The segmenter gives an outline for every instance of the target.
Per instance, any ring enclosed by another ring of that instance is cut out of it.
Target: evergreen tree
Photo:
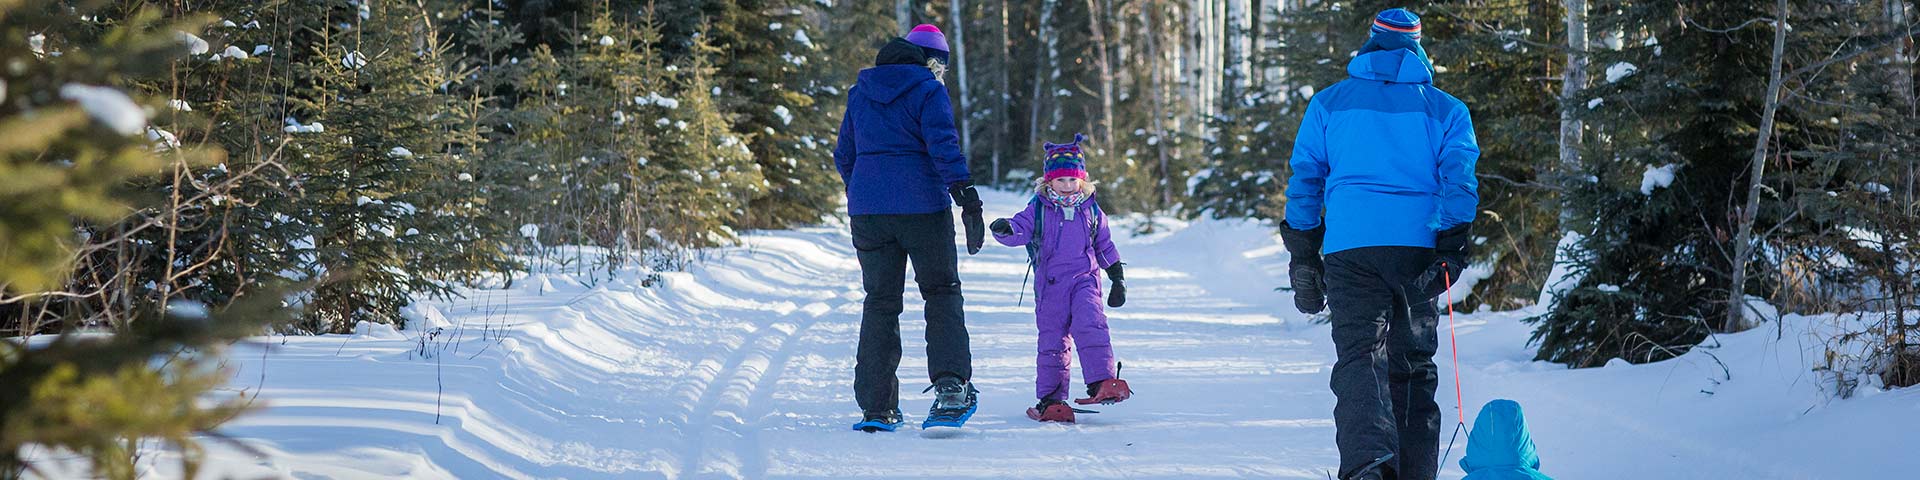
[[[14,334],[40,333],[38,312],[57,311],[61,333],[48,341],[0,341],[0,477],[19,478],[30,468],[22,454],[39,447],[76,452],[98,477],[135,479],[135,450],[142,439],[160,439],[182,452],[185,474],[195,474],[202,453],[194,439],[244,409],[236,401],[209,401],[206,397],[225,377],[211,366],[219,347],[250,332],[279,315],[255,302],[218,309],[165,296],[125,295],[104,303],[118,283],[141,280],[137,266],[123,263],[114,280],[104,281],[73,275],[74,260],[93,250],[139,248],[130,235],[143,228],[177,228],[164,225],[120,223],[134,211],[175,208],[143,197],[137,179],[217,156],[218,152],[174,146],[163,137],[152,137],[145,108],[165,107],[166,99],[142,94],[137,86],[157,81],[178,57],[200,51],[191,40],[210,19],[202,15],[168,22],[157,9],[137,6],[120,15],[103,15],[95,6],[31,0],[0,3],[0,63],[11,66],[0,70],[0,227],[0,310]],[[82,325],[113,326],[113,335],[70,335]],[[45,298],[72,298],[68,303],[35,304]],[[254,296],[276,305],[275,295]]]
[[[1864,331],[1844,333],[1841,338],[1858,338],[1867,345],[1867,366],[1881,374],[1883,386],[1896,387],[1920,383],[1920,349],[1913,340],[1920,335],[1920,323],[1911,318],[1920,284],[1914,265],[1920,265],[1920,219],[1915,187],[1916,134],[1911,123],[1917,118],[1913,58],[1902,37],[1915,28],[1898,2],[1865,2],[1841,4],[1812,4],[1793,11],[1791,38],[1808,45],[1787,64],[1806,76],[1787,76],[1790,100],[1781,107],[1809,120],[1785,134],[1807,139],[1804,149],[1780,152],[1783,164],[1806,164],[1806,168],[1787,168],[1778,173],[1783,206],[1807,221],[1803,230],[1797,222],[1762,239],[1780,267],[1766,298],[1783,311],[1811,313],[1866,311],[1871,319]],[[1834,346],[1835,356],[1852,354]]]
[[[174,206],[164,216],[136,215],[137,220],[161,222],[169,228],[135,232],[136,244],[155,251],[136,257],[144,260],[143,277],[165,294],[213,305],[225,305],[260,285],[304,279],[282,274],[298,272],[304,261],[294,242],[313,233],[285,215],[298,204],[283,157],[285,93],[290,86],[286,46],[292,37],[279,8],[264,8],[253,2],[224,1],[202,6],[197,13],[176,5],[171,15],[186,18],[213,12],[223,19],[211,25],[198,37],[206,52],[181,58],[172,65],[171,75],[140,85],[149,94],[170,99],[166,108],[157,110],[151,135],[165,153],[211,146],[227,153],[218,163],[182,163],[167,176],[140,186]],[[98,252],[82,264],[82,275],[101,276],[98,272],[128,252]]]
[[[1573,184],[1566,199],[1584,207],[1575,218],[1581,229],[1590,229],[1574,262],[1581,281],[1557,300],[1551,312],[1538,319],[1539,358],[1579,366],[1596,366],[1616,357],[1634,361],[1654,361],[1681,354],[1713,331],[1724,331],[1725,308],[1745,308],[1707,299],[1724,298],[1729,281],[1728,268],[1736,192],[1744,193],[1753,132],[1759,122],[1772,41],[1770,27],[1736,28],[1749,20],[1771,16],[1765,5],[1738,3],[1681,11],[1682,6],[1666,2],[1597,1],[1594,11],[1617,11],[1619,15],[1593,16],[1591,26],[1607,47],[1594,51],[1595,66],[1603,68],[1604,79],[1586,95],[1599,100],[1589,114],[1597,134],[1582,157],[1593,177]],[[1759,212],[1760,225],[1780,225],[1786,214],[1775,197]],[[1802,124],[1792,111],[1781,111],[1778,122],[1783,132]],[[1801,149],[1795,136],[1781,136],[1779,149]]]
[[[441,57],[447,49],[429,11],[415,5],[321,1],[311,4],[303,26],[317,37],[305,49],[309,54],[291,68],[299,83],[290,99],[295,105],[285,130],[295,134],[290,145],[297,184],[304,193],[299,210],[287,215],[317,231],[312,244],[317,253],[310,272],[331,277],[317,288],[307,306],[307,327],[313,331],[347,332],[358,322],[395,323],[413,294],[448,295],[454,285],[506,266],[501,246],[481,231],[488,223],[473,221],[486,213],[472,202],[481,198],[470,189],[446,188],[464,170],[459,152],[469,152],[477,139],[459,134],[458,101],[445,89],[452,80]]]
[[[1436,65],[1435,85],[1461,99],[1471,110],[1481,153],[1478,164],[1480,211],[1475,220],[1474,235],[1485,239],[1476,246],[1476,262],[1494,267],[1492,276],[1482,281],[1471,296],[1454,299],[1464,306],[1486,305],[1509,310],[1534,302],[1550,270],[1558,235],[1555,172],[1549,171],[1559,145],[1557,130],[1546,127],[1559,124],[1559,76],[1564,64],[1564,49],[1548,42],[1564,30],[1561,5],[1556,0],[1518,0],[1501,2],[1437,2],[1423,12],[1424,44]],[[1578,112],[1587,106],[1574,105]]]
[[[764,182],[737,222],[748,228],[783,228],[794,224],[815,222],[838,206],[843,189],[828,161],[843,100],[832,86],[843,80],[832,70],[817,68],[825,59],[815,53],[821,50],[811,37],[823,30],[813,30],[802,15],[812,2],[789,0],[724,1],[702,38],[715,48],[710,55],[729,60],[717,63],[710,81],[725,94],[714,97],[720,110],[730,113],[733,135],[752,138],[749,147]]]
[[[683,65],[673,69],[680,73],[674,81],[678,95],[672,105],[657,101],[642,111],[646,118],[660,118],[649,125],[657,139],[657,156],[651,159],[649,181],[642,186],[643,197],[667,212],[702,212],[699,216],[651,216],[642,225],[650,233],[655,232],[672,245],[699,247],[734,240],[731,228],[747,215],[745,210],[750,200],[765,191],[766,180],[750,149],[751,138],[737,135],[716,101],[716,92],[720,91],[714,76],[717,69],[710,61],[720,50],[708,44],[705,35],[695,35],[691,57]]]

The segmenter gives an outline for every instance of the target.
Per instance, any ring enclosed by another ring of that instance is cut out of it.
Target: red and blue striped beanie
[[[1076,133],[1072,142],[1065,144],[1056,144],[1049,142],[1043,144],[1046,157],[1044,164],[1044,181],[1051,181],[1057,178],[1066,177],[1073,177],[1085,181],[1087,177],[1084,158],[1079,143],[1085,140],[1084,135]]]
[[[1380,12],[1374,19],[1369,32],[1369,37],[1384,33],[1401,34],[1409,36],[1416,41],[1421,38],[1421,22],[1419,16],[1403,8],[1394,8]]]

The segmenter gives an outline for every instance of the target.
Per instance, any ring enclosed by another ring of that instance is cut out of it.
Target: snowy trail
[[[267,407],[230,423],[222,432],[267,455],[260,459],[233,447],[210,442],[217,476],[304,478],[987,478],[1024,477],[1161,478],[1237,477],[1319,479],[1337,463],[1327,379],[1333,351],[1326,326],[1308,325],[1284,293],[1286,253],[1268,227],[1245,221],[1175,222],[1151,236],[1115,235],[1129,267],[1130,304],[1110,313],[1115,348],[1135,397],[1071,425],[1038,425],[1023,416],[1032,399],[1035,338],[1030,294],[1020,306],[1025,250],[994,246],[960,261],[982,408],[957,438],[922,438],[917,427],[928,403],[919,294],[909,285],[903,322],[902,405],[910,426],[890,435],[849,431],[857,416],[851,385],[860,309],[859,272],[842,218],[827,226],[745,234],[743,246],[716,250],[687,272],[663,273],[654,286],[631,267],[611,278],[547,264],[509,287],[471,291],[466,299],[420,303],[409,331],[371,328],[357,335],[264,338],[236,347],[229,358],[234,389],[259,396]],[[1526,406],[1548,472],[1559,478],[1856,478],[1887,472],[1903,458],[1896,446],[1920,425],[1920,394],[1911,389],[1844,401],[1823,399],[1805,370],[1800,345],[1771,341],[1773,334],[1727,336],[1719,357],[1735,366],[1735,380],[1718,385],[1719,368],[1696,354],[1656,364],[1572,371],[1530,360],[1522,311],[1462,316],[1459,330],[1469,415],[1491,397],[1516,398]],[[1847,435],[1885,441],[1808,450],[1798,438]],[[1450,369],[1442,362],[1443,436],[1455,423]],[[1022,198],[994,191],[987,196],[989,218],[1011,214]],[[425,343],[432,357],[419,356],[424,331],[444,329]],[[173,471],[163,454],[155,472]],[[1449,464],[1442,479],[1463,475]],[[1439,362],[1451,354],[1443,337]]]

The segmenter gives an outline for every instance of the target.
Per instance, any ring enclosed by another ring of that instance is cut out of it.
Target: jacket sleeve
[[[1029,201],[1027,208],[1008,219],[1013,234],[1003,236],[995,232],[994,236],[996,241],[1005,246],[1014,247],[1023,246],[1029,243],[1032,236],[1033,220],[1035,203]]]
[[[920,117],[921,136],[925,143],[943,185],[951,185],[958,182],[971,182],[971,176],[964,153],[961,148],[951,103],[947,96],[947,90],[941,85],[929,89],[928,96],[922,105]]]
[[[1102,211],[1097,222],[1096,230],[1093,235],[1093,246],[1098,264],[1101,269],[1105,269],[1121,261],[1118,251],[1111,239],[1108,216]]]
[[[1294,146],[1289,162],[1292,170],[1286,193],[1285,220],[1293,229],[1310,230],[1318,227],[1322,221],[1325,191],[1325,182],[1329,172],[1328,164],[1325,125],[1326,113],[1319,100],[1318,96],[1310,101],[1294,141]]]
[[[1477,212],[1479,198],[1477,192],[1478,182],[1474,172],[1480,152],[1469,111],[1464,105],[1459,105],[1449,116],[1438,157],[1438,174],[1440,181],[1438,196],[1438,210],[1429,227],[1437,231],[1472,222]]]
[[[843,182],[849,182],[855,162],[856,145],[854,140],[855,136],[851,122],[854,105],[850,100],[837,133],[837,139],[832,154],[836,168]]]

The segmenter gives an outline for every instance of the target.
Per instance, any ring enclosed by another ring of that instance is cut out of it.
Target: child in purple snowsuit
[[[1088,182],[1080,145],[1084,137],[1076,134],[1073,144],[1046,144],[1045,173],[1026,209],[1010,219],[997,219],[990,227],[997,241],[1006,246],[1028,246],[1034,271],[1036,324],[1039,332],[1036,395],[1041,401],[1027,413],[1037,421],[1074,422],[1073,409],[1064,402],[1068,395],[1070,354],[1076,346],[1089,397],[1075,401],[1081,404],[1110,404],[1127,399],[1132,394],[1125,381],[1117,378],[1118,368],[1111,346],[1106,316],[1102,307],[1102,284],[1097,272],[1104,269],[1112,283],[1106,306],[1117,308],[1125,303],[1124,277],[1119,255],[1110,238],[1108,222],[1094,198],[1094,185]]]

